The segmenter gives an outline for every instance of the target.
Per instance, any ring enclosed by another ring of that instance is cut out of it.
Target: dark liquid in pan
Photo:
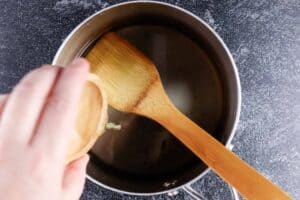
[[[146,118],[131,114],[122,113],[110,108],[109,113],[109,121],[121,125],[121,130],[107,130],[101,137],[91,151],[91,161],[88,168],[89,174],[95,177],[103,183],[110,186],[129,191],[136,191],[134,184],[140,184],[140,192],[152,192],[159,190],[163,187],[174,187],[181,184],[199,174],[206,166],[166,130],[155,122]],[[183,34],[176,30],[164,26],[154,25],[136,25],[119,29],[117,32],[139,49],[154,62],[158,69],[164,86],[169,97],[180,110],[190,118],[216,137],[218,137],[218,131],[221,127],[221,120],[223,113],[223,97],[221,84],[214,66],[210,59],[200,45],[195,43]],[[144,183],[145,190],[141,189]]]

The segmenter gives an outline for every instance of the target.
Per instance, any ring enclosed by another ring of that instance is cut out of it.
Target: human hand
[[[89,69],[89,64],[83,59],[77,59],[66,68],[54,67],[50,65],[46,65],[34,70],[26,75],[14,89],[10,95],[3,95],[0,99],[0,196],[9,200],[70,200],[79,199],[82,192],[85,179],[85,172],[88,159],[87,155],[67,165],[65,160],[68,144],[75,125],[78,103]]]

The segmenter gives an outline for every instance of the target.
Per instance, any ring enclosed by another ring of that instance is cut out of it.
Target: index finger
[[[86,80],[89,69],[89,63],[83,59],[77,59],[64,69],[59,76],[52,90],[42,113],[39,123],[32,141],[32,146],[40,149],[40,151],[47,151],[47,155],[51,155],[58,159],[62,160],[65,159],[68,144],[70,140],[70,136],[75,126],[75,121],[78,109],[78,103]]]

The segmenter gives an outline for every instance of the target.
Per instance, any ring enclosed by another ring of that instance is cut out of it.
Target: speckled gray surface
[[[225,41],[233,55],[239,69],[242,88],[242,113],[236,136],[233,142],[235,152],[241,157],[289,193],[296,199],[300,199],[300,59],[300,0],[255,0],[251,1],[229,0],[225,1],[209,0],[167,0],[165,2],[175,4],[193,12],[211,25]],[[43,63],[50,63],[56,51],[63,40],[72,29],[86,17],[103,8],[122,1],[114,0],[27,0],[0,0],[0,93],[8,92],[25,73]],[[171,198],[166,195],[147,197],[135,197],[125,196],[108,191],[95,185],[88,181],[83,195],[82,200],[100,199],[193,199],[181,190],[177,196]],[[228,187],[213,173],[210,173],[192,186],[209,199],[230,199]]]

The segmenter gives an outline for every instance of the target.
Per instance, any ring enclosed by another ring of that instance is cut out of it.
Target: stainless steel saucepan
[[[239,79],[237,69],[231,55],[223,41],[206,23],[191,13],[181,8],[169,4],[151,1],[133,1],[112,6],[96,13],[77,26],[66,39],[59,49],[53,61],[53,65],[65,65],[77,56],[84,56],[102,34],[108,31],[115,31],[136,46],[156,64],[167,92],[171,99],[177,107],[194,121],[204,128],[230,149],[231,143],[239,116],[241,96]],[[152,195],[166,193],[172,194],[180,188],[184,189],[196,199],[204,199],[201,195],[191,189],[190,184],[204,176],[208,171],[207,166],[202,162],[162,127],[151,120],[138,116],[119,112],[110,108],[109,113],[109,121],[118,125],[116,129],[109,129],[104,133],[90,152],[91,158],[86,177],[97,184],[110,190],[133,195]],[[235,190],[231,190],[234,199],[239,199]]]

